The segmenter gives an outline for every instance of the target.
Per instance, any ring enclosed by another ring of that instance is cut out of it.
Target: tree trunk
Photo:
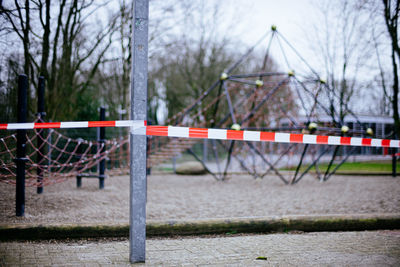
[[[400,121],[398,105],[399,84],[398,71],[397,65],[396,63],[395,52],[393,49],[392,54],[393,76],[393,97],[392,101],[393,109],[393,116],[395,128],[396,138],[400,138]]]
[[[46,0],[46,8],[45,23],[43,26],[44,30],[43,35],[42,52],[42,56],[40,68],[39,73],[40,75],[45,77],[45,79],[48,79],[48,63],[50,51],[50,43],[49,39],[50,35],[50,0]]]

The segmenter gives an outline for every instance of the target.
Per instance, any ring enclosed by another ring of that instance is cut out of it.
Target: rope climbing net
[[[128,164],[128,139],[126,138],[107,140],[105,142],[85,140],[80,138],[73,139],[53,129],[38,129],[27,133],[26,138],[26,186],[44,186],[65,181],[67,178],[74,177],[81,173],[93,171],[101,160],[106,159],[115,173],[125,168]],[[16,134],[11,134],[0,139],[0,181],[9,184],[15,184],[16,170],[16,163],[13,161],[16,156]],[[43,179],[39,181],[37,179],[39,171]],[[40,146],[37,146],[38,139],[42,141]],[[40,161],[36,160],[40,154]]]

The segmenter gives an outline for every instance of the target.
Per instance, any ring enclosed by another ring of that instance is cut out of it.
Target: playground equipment
[[[354,117],[357,122],[357,116],[349,109],[339,110],[332,104],[328,109],[319,97],[332,91],[326,83],[283,36],[278,31],[276,26],[272,26],[270,31],[264,36],[236,62],[227,68],[213,84],[192,104],[170,118],[166,123],[170,125],[204,128],[222,128],[234,130],[278,131],[288,133],[304,133],[343,136],[373,136],[372,129],[350,129],[344,123],[344,115]],[[255,178],[263,178],[272,173],[286,184],[294,184],[300,181],[311,168],[315,166],[317,178],[321,181],[327,181],[335,172],[354,152],[355,148],[342,149],[338,146],[332,147],[328,146],[318,147],[307,144],[282,144],[272,143],[268,144],[246,141],[238,145],[238,141],[211,140],[202,142],[205,156],[201,157],[194,151],[193,146],[200,143],[198,139],[168,138],[156,137],[149,144],[147,167],[150,168],[188,151],[197,160],[218,180],[224,180],[231,170],[247,172]],[[81,177],[92,177],[99,178],[100,188],[104,186],[104,171],[107,159],[110,173],[127,173],[129,158],[128,137],[105,140],[103,127],[103,136],[95,140],[73,139],[53,129],[42,129],[23,134],[18,129],[18,134],[26,136],[28,153],[24,160],[26,171],[27,186],[37,186],[38,193],[43,192],[43,186],[61,182],[70,177],[77,177],[77,185],[81,186]],[[0,139],[0,182],[15,183],[16,165],[13,161],[17,151],[15,144],[18,138],[14,133]],[[261,64],[253,73],[235,73],[235,70],[249,58],[256,47],[263,43],[268,45]],[[272,64],[271,55],[275,44],[275,55],[283,55],[283,64],[288,71],[268,71],[268,64]],[[39,79],[38,123],[45,120],[43,96],[44,92],[44,79]],[[285,48],[298,58],[295,72],[286,55]],[[330,116],[331,122],[327,125],[317,125],[320,116]],[[317,166],[322,160],[329,163],[327,170],[322,174]],[[288,174],[279,169],[295,165],[295,172]],[[100,175],[89,172],[100,164]],[[340,154],[339,165],[332,167]],[[307,119],[299,121],[299,115]]]
[[[265,35],[236,62],[227,68],[213,84],[192,104],[167,120],[167,125],[232,129],[282,131],[289,133],[313,133],[342,136],[372,136],[373,132],[371,128],[359,129],[349,129],[344,122],[345,116],[352,116],[361,125],[355,113],[346,106],[339,110],[335,105],[339,97],[287,40],[278,31],[276,26],[272,26],[270,31]],[[351,148],[341,152],[340,147],[326,147],[320,148],[294,144],[288,145],[273,144],[269,145],[246,142],[239,145],[234,141],[228,141],[212,140],[204,144],[205,150],[210,151],[208,158],[196,155],[192,148],[195,141],[180,139],[168,139],[158,147],[153,144],[153,150],[148,163],[151,166],[170,159],[172,155],[176,155],[187,150],[203,165],[206,170],[218,180],[225,180],[229,170],[235,169],[233,165],[240,166],[240,171],[244,171],[256,178],[263,178],[268,174],[273,173],[286,184],[294,184],[301,180],[312,167],[316,166],[318,179],[322,181],[327,181],[355,150]],[[268,45],[260,66],[251,73],[236,73],[239,66],[246,63],[257,46],[264,43]],[[277,54],[282,56],[281,65],[286,71],[269,69],[269,65],[276,60]],[[278,170],[287,165],[296,166],[294,174],[288,177]],[[329,162],[327,170],[323,173],[318,172],[318,165],[321,160]],[[317,125],[320,116],[328,116],[332,119],[328,125]],[[338,166],[332,169],[332,165],[340,154],[341,158]],[[291,59],[295,58],[296,64],[291,63],[287,54],[288,49],[292,55]],[[331,102],[323,102],[326,95],[330,96]],[[304,164],[308,165],[304,171],[300,171]],[[300,121],[299,116],[306,117],[305,121]],[[275,49],[274,53],[270,52]]]

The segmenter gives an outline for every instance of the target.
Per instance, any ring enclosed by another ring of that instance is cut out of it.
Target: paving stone
[[[146,245],[146,264],[139,263],[131,266],[299,266],[303,265],[308,266],[400,266],[400,230],[392,231],[336,232],[330,232],[295,234],[249,235],[205,237],[166,239],[148,239]],[[96,240],[80,241],[34,242],[8,242],[0,243],[0,266],[7,266],[98,266],[130,266],[128,261],[129,253],[128,241]],[[257,260],[258,257],[266,257],[266,260]]]

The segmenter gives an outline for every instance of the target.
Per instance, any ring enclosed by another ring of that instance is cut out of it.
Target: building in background
[[[393,118],[388,116],[372,115],[355,115],[357,116],[347,115],[344,120],[344,125],[347,125],[353,133],[350,135],[358,137],[366,137],[365,130],[370,127],[374,133],[373,138],[386,139],[398,139],[393,136],[394,132],[394,122]],[[322,131],[318,132],[317,130],[316,134],[322,134],[330,132],[322,129],[332,127],[332,118],[327,115],[322,115],[317,118],[311,118],[309,121],[308,118],[304,116],[300,116],[296,118],[296,122],[300,125],[305,127],[306,124],[310,122],[316,122],[318,126]],[[385,148],[363,147],[359,147],[355,149],[354,154],[363,155],[387,155],[389,152],[389,150]],[[281,128],[294,126],[292,122],[288,118],[284,118],[280,120],[280,126]],[[341,131],[338,128],[337,131]]]

